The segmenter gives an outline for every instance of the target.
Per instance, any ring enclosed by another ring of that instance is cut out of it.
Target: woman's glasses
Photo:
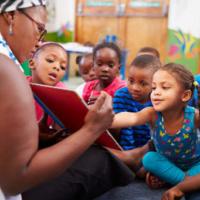
[[[47,31],[45,28],[45,25],[39,22],[38,22],[34,19],[28,14],[23,10],[21,10],[19,11],[23,14],[29,19],[37,25],[39,33],[40,33],[40,37],[39,37],[38,41],[42,41],[43,40],[45,35],[46,35]]]

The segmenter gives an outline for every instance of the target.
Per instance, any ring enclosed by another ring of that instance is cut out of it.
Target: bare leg
[[[145,177],[146,173],[144,169],[141,165],[141,160],[145,153],[149,151],[150,150],[149,145],[149,141],[148,143],[141,147],[136,148],[131,150],[123,151],[118,150],[109,148],[106,149],[109,151],[117,157],[122,161],[130,168],[140,177]]]

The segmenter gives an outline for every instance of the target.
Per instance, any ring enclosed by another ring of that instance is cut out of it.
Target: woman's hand
[[[180,200],[184,195],[184,193],[176,186],[173,187],[165,192],[163,195],[161,200]]]
[[[87,114],[85,118],[85,126],[86,126],[94,131],[94,132],[101,133],[103,132],[111,126],[113,119],[114,116],[112,108],[112,97],[106,93],[105,92],[101,92],[100,96],[97,99],[94,105],[91,105]]]

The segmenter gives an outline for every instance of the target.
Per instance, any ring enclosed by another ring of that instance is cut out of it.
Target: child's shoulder
[[[126,86],[121,88],[120,87],[117,91],[116,89],[116,93],[114,94],[122,96],[124,95],[128,95],[126,94],[130,95],[130,94],[127,87]]]

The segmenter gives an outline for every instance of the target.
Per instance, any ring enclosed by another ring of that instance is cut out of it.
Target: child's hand
[[[97,96],[93,97],[90,97],[87,104],[89,105],[89,106],[94,104],[97,99]]]
[[[184,195],[184,193],[176,186],[174,186],[174,187],[168,190],[163,194],[162,199],[163,200],[180,200]]]
[[[112,97],[104,92],[101,92],[100,96],[97,99],[94,105],[91,105],[88,113],[85,118],[85,127],[86,125],[89,129],[98,133],[102,133],[103,132],[111,126],[113,119],[114,116],[112,108]]]

